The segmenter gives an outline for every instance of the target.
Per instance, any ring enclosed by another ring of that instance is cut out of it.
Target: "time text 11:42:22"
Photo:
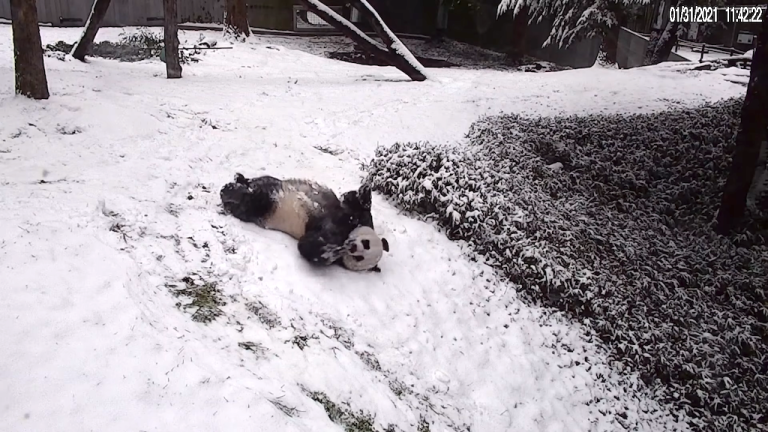
[[[722,7],[724,8],[699,6],[671,6],[669,12],[669,16],[670,22],[677,23],[715,23],[723,20],[727,23],[757,23],[761,22],[765,10],[759,6]]]

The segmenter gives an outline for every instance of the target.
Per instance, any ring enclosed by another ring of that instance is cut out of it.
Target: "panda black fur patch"
[[[370,241],[368,240],[362,240],[361,242],[365,250],[370,250]]]

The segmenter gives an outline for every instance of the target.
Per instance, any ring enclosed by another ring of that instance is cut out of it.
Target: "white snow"
[[[718,74],[722,75],[724,79],[730,82],[739,83],[745,85],[749,84],[750,74],[750,70],[746,69],[742,69],[737,67],[730,67],[726,68],[723,68],[712,71],[713,74]]]
[[[662,431],[675,423],[668,417],[642,415],[644,407],[657,405],[640,394],[624,389],[599,348],[585,340],[583,329],[517,301],[513,287],[500,283],[485,266],[468,260],[462,249],[430,225],[409,218],[375,195],[373,210],[378,232],[389,240],[391,251],[381,260],[382,273],[357,274],[338,268],[312,270],[297,254],[295,242],[280,233],[262,230],[217,213],[218,189],[239,170],[242,174],[309,177],[342,192],[360,185],[359,162],[370,159],[376,146],[407,140],[453,141],[459,139],[479,115],[508,111],[536,114],[603,112],[646,112],[664,108],[673,100],[686,104],[742,94],[744,89],[713,74],[685,75],[660,67],[614,70],[590,69],[540,74],[440,69],[429,71],[439,79],[414,84],[394,68],[368,67],[334,61],[283,46],[286,38],[253,37],[229,50],[205,51],[200,63],[185,65],[182,80],[167,80],[160,60],[126,63],[95,58],[86,63],[45,58],[51,98],[42,102],[13,95],[11,26],[0,26],[0,281],[4,281],[0,309],[0,431],[340,431],[321,407],[300,390],[324,391],[334,402],[372,413],[380,431],[390,423],[411,432],[423,414],[437,432],[466,424],[474,431],[616,431],[616,412],[645,419],[644,430]],[[224,293],[223,315],[208,325],[193,322],[166,286],[192,274],[202,275]],[[41,28],[43,44],[76,40],[82,29]],[[281,321],[273,328],[259,321],[247,305],[254,302],[262,312]],[[382,371],[366,367],[364,351],[375,354]],[[115,39],[121,29],[101,29],[96,40]],[[319,145],[344,150],[337,157],[315,149]],[[303,351],[290,341],[303,334],[309,339]],[[196,41],[199,31],[181,33],[180,41]],[[259,343],[264,350],[249,351],[238,343]]]

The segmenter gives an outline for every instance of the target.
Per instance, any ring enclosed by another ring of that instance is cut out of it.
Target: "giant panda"
[[[353,233],[357,227],[367,227],[372,230],[363,232],[370,237],[373,229],[371,210],[371,188],[364,184],[356,191],[345,192],[340,200],[331,189],[312,181],[303,179],[280,179],[267,175],[249,179],[237,172],[233,181],[223,186],[219,194],[225,211],[240,220],[254,223],[263,228],[283,232],[298,240],[298,251],[310,263],[326,266],[336,263],[355,271],[370,270],[378,271],[377,263],[368,258],[364,260],[344,258],[350,254],[360,256],[359,243]],[[383,249],[388,251],[387,239],[380,239]]]

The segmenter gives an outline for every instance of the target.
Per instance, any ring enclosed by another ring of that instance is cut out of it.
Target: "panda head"
[[[365,226],[360,226],[351,232],[348,239],[350,243],[348,251],[342,259],[345,267],[350,270],[357,271],[361,271],[374,270],[378,269],[377,265],[384,252],[389,252],[389,246],[386,239],[378,236],[372,228]]]

